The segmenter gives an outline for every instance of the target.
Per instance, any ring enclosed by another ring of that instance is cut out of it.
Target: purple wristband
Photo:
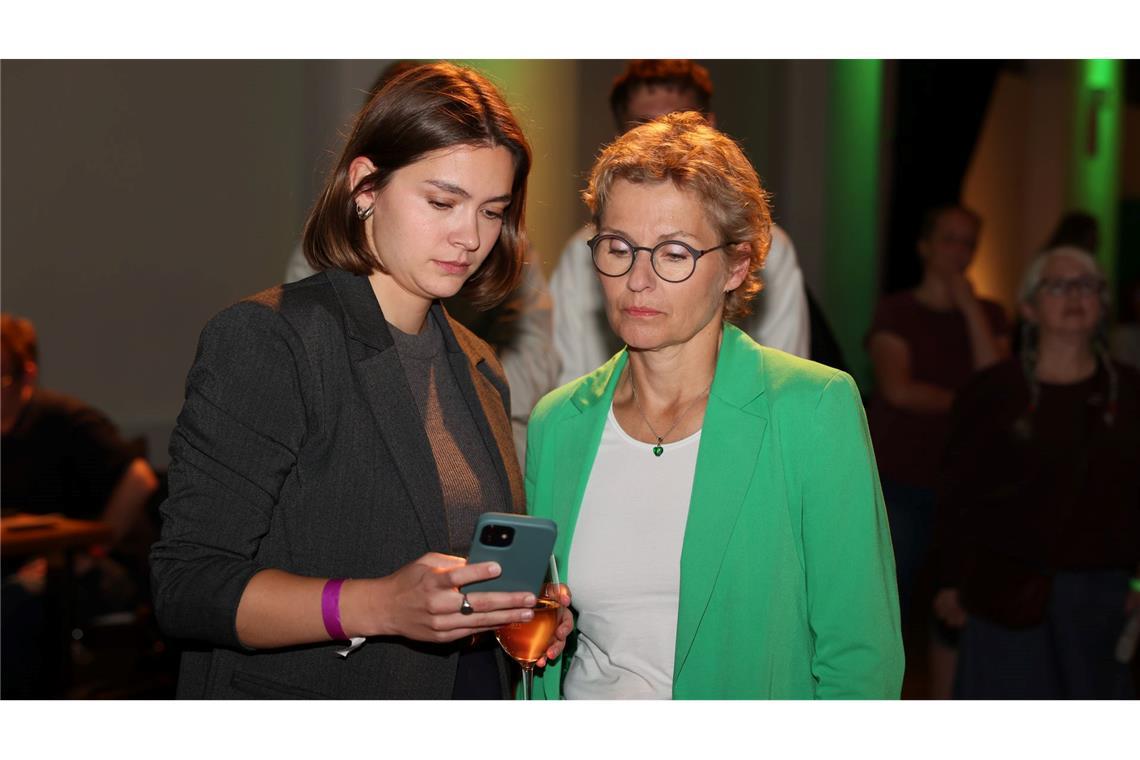
[[[322,591],[321,605],[323,622],[327,632],[333,640],[346,640],[350,639],[345,633],[341,623],[339,605],[340,594],[341,588],[346,579],[328,579]]]

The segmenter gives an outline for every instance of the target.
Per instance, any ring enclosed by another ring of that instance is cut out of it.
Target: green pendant
[[[663,447],[659,444],[654,446],[652,450],[654,455],[657,457],[661,456],[663,452]]]

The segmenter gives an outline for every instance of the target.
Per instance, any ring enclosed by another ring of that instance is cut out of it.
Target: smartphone
[[[544,581],[557,534],[556,522],[548,519],[516,514],[488,512],[479,517],[474,530],[468,564],[490,561],[498,562],[502,570],[498,577],[465,585],[460,590],[465,593],[476,591],[503,591],[507,592],[528,591],[538,595]]]

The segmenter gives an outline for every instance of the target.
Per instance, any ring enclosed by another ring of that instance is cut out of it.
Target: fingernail
[[[532,619],[534,615],[533,611],[529,610],[523,611],[521,616],[523,620],[528,620]]]
[[[495,563],[491,563],[488,568],[488,573],[491,577],[499,575],[501,572],[501,568],[499,564]]]
[[[523,600],[523,606],[532,607],[536,604],[536,598],[532,595],[527,595]]]

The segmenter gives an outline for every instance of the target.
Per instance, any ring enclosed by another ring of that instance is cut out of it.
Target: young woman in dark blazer
[[[166,634],[185,640],[178,696],[194,698],[500,698],[509,695],[506,664],[490,636],[472,636],[532,616],[533,595],[523,593],[461,593],[457,587],[498,574],[493,562],[467,566],[464,560],[476,518],[483,511],[524,512],[524,496],[511,436],[508,391],[503,370],[488,346],[446,315],[438,300],[461,292],[488,308],[503,298],[521,277],[523,214],[531,150],[498,90],[472,70],[440,62],[415,68],[392,81],[361,110],[340,159],[306,226],[303,248],[316,276],[257,294],[219,313],[203,331],[171,446],[170,497],[162,507],[163,531],[151,554],[157,616]],[[562,650],[561,639],[547,652],[552,658]]]

